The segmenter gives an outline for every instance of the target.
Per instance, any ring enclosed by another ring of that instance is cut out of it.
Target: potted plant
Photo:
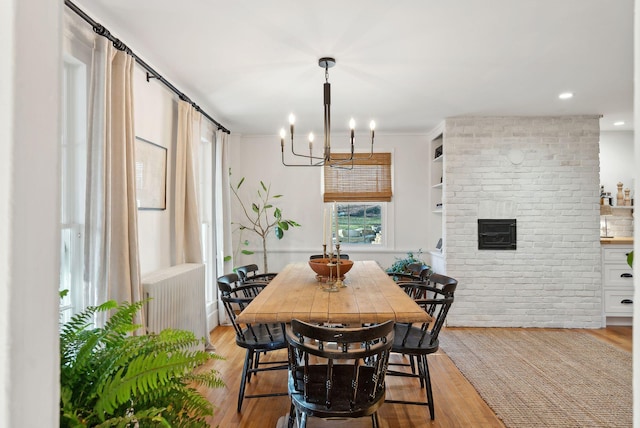
[[[130,334],[141,327],[133,323],[133,317],[146,301],[118,304],[114,301],[109,301],[101,305],[87,308],[61,327],[60,340],[61,384],[60,427],[209,427],[205,418],[213,414],[213,405],[195,389],[194,385],[205,385],[212,388],[224,385],[215,370],[196,374],[194,369],[209,360],[221,358],[215,354],[191,349],[200,342],[191,332],[167,329],[159,333],[137,336]],[[103,328],[94,328],[92,322],[95,312],[111,311],[112,315]]]
[[[260,181],[260,187],[257,191],[257,199],[250,203],[250,209],[248,209],[249,203],[244,203],[238,192],[245,180],[243,176],[236,185],[230,182],[231,191],[240,205],[242,212],[244,216],[244,220],[232,223],[238,227],[240,234],[245,230],[253,232],[259,236],[262,242],[264,272],[269,272],[268,265],[267,238],[272,229],[277,239],[281,240],[290,227],[298,227],[301,225],[293,220],[284,218],[282,214],[282,210],[274,205],[274,200],[282,197],[282,194],[271,195],[271,185],[267,185],[262,181]],[[246,249],[241,251],[244,254],[252,254],[254,253]],[[243,245],[247,245],[247,242],[240,240]],[[228,174],[231,176],[231,169]]]
[[[387,267],[386,272],[391,273],[407,273],[408,271],[407,267],[411,264],[416,263],[420,263],[426,266],[426,263],[420,258],[422,253],[420,248],[415,255],[414,252],[407,252],[407,256],[402,258],[396,258],[395,262],[388,268]]]

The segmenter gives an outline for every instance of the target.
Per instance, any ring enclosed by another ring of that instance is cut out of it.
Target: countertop
[[[600,238],[601,245],[617,244],[620,245],[633,245],[634,241],[633,237],[615,237],[611,238]]]

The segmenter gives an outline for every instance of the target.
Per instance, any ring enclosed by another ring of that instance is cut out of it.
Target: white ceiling
[[[602,130],[633,130],[633,0],[326,0],[322,1],[270,0],[187,0],[75,0],[75,4],[108,29],[162,75],[233,133],[275,135],[287,122],[290,111],[297,114],[296,130],[322,132],[322,87],[325,71],[317,65],[318,57],[334,56],[338,64],[328,72],[332,87],[332,127],[338,131],[345,130],[351,115],[363,130],[371,118],[376,119],[378,133],[425,133],[447,117],[465,115],[553,115],[600,114]],[[572,91],[575,97],[564,102],[557,97],[562,91]],[[612,126],[618,119],[626,123],[622,126]]]

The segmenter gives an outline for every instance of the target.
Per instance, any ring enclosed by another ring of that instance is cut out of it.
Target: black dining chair
[[[219,281],[218,285],[221,292],[221,298],[227,315],[234,328],[236,337],[236,344],[246,350],[237,403],[237,411],[240,412],[244,398],[255,398],[287,395],[288,392],[249,395],[245,395],[245,390],[251,379],[252,375],[260,372],[276,370],[284,370],[288,368],[287,361],[261,361],[260,355],[287,347],[284,335],[284,328],[282,324],[239,324],[236,320],[237,316],[267,284],[261,283],[249,283],[232,288],[227,284]]]
[[[249,264],[242,266],[238,267],[236,270],[241,282],[254,281],[263,281],[268,282],[272,280],[278,273],[258,273],[259,267],[255,264]]]
[[[399,284],[409,296],[428,296],[415,299],[416,303],[434,318],[431,322],[418,325],[407,323],[396,323],[394,328],[395,336],[392,351],[409,357],[410,363],[401,363],[389,365],[411,366],[411,372],[390,369],[386,375],[419,378],[421,387],[426,388],[426,401],[387,400],[386,403],[412,404],[428,406],[431,419],[435,419],[433,395],[427,356],[439,350],[439,335],[454,300],[454,293],[457,286],[457,280],[443,275],[434,274],[429,277],[429,284],[422,282],[407,282]]]
[[[221,276],[217,278],[217,282],[219,289],[222,293],[226,292],[222,290],[231,290],[242,285],[240,278],[236,273],[230,273]]]
[[[289,377],[288,388],[291,401],[288,426],[292,428],[297,420],[297,428],[306,428],[307,418],[311,416],[322,418],[355,418],[371,416],[373,426],[378,427],[377,409],[385,402],[385,375],[388,365],[388,360],[393,340],[393,320],[367,327],[351,328],[335,328],[313,325],[294,319],[287,329],[286,336],[289,352]]]

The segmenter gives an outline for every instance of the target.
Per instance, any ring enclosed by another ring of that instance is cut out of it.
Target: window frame
[[[389,242],[391,242],[389,239],[390,229],[387,225],[392,224],[388,220],[388,214],[390,211],[387,202],[361,201],[344,201],[342,202],[336,201],[336,213],[340,212],[339,208],[341,205],[380,206],[380,226],[382,230],[381,239],[379,243],[369,242],[352,242],[344,241],[342,237],[340,240],[341,248],[351,248],[355,250],[371,250],[387,248]],[[335,244],[335,240],[339,235],[336,229],[335,219],[331,227],[332,236]]]

